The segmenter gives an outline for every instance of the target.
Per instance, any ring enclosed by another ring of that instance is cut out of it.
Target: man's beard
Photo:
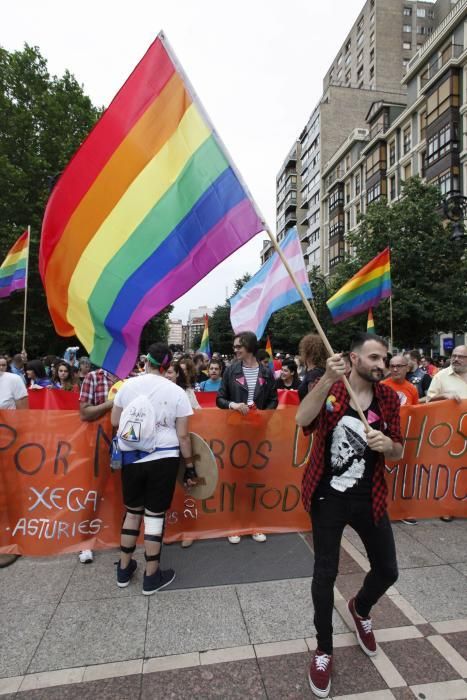
[[[376,383],[380,381],[385,377],[383,371],[378,369],[374,370],[369,370],[362,367],[360,359],[355,367],[357,374],[362,378],[371,383]]]

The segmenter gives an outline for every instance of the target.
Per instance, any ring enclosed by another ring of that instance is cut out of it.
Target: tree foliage
[[[46,60],[37,48],[25,45],[22,51],[9,52],[0,46],[0,256],[1,260],[27,226],[31,225],[31,245],[29,271],[28,316],[26,344],[30,358],[46,352],[61,354],[67,345],[81,345],[77,338],[61,338],[56,335],[48,312],[45,295],[38,271],[38,258],[41,223],[51,185],[94,125],[102,110],[94,106],[73,75],[67,71],[60,77],[50,76]],[[21,291],[1,303],[0,351],[17,352],[21,349],[24,295]],[[168,313],[167,309],[145,326],[141,341],[142,348],[155,339],[166,339],[168,331],[167,323]]]
[[[467,262],[464,249],[450,239],[451,227],[443,225],[441,193],[437,187],[422,182],[417,176],[403,183],[402,198],[390,207],[384,200],[369,206],[357,230],[349,234],[349,240],[355,255],[339,265],[329,284],[330,296],[359,269],[389,245],[391,253],[391,265],[394,343],[399,347],[417,347],[430,346],[433,333],[465,330],[467,317]],[[390,336],[389,301],[384,299],[374,310],[376,332],[386,336]],[[346,342],[355,329],[364,330],[366,326],[366,313],[334,326]]]

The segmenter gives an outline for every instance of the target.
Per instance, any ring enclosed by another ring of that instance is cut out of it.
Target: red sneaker
[[[331,683],[332,660],[332,656],[322,652],[318,648],[314,654],[310,665],[308,677],[311,690],[318,698],[326,698],[329,694]]]
[[[355,610],[355,598],[352,598],[348,603],[348,609],[352,617],[354,622],[357,639],[362,650],[369,656],[375,656],[377,653],[377,649],[375,637],[372,628],[372,622],[371,617],[360,617]]]

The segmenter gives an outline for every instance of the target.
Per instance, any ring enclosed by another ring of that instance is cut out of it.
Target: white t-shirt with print
[[[123,409],[132,401],[139,396],[144,395],[148,398],[153,407],[155,415],[156,447],[161,448],[174,447],[174,450],[164,450],[153,453],[139,460],[139,462],[179,456],[179,442],[175,427],[176,419],[189,416],[194,413],[184,390],[173,382],[161,376],[153,374],[145,374],[126,380],[115,396],[114,404]]]
[[[0,409],[16,409],[16,401],[17,401],[28,396],[27,390],[23,381],[20,376],[7,372],[2,372],[0,375]]]

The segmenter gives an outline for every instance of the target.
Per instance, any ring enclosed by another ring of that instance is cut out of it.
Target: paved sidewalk
[[[310,536],[290,536],[290,551],[283,554],[271,535],[257,560],[267,562],[269,580],[245,583],[247,571],[238,569],[238,553],[232,553],[229,584],[192,588],[190,580],[197,581],[194,565],[196,550],[204,567],[209,566],[208,548],[215,555],[213,542],[195,543],[186,560],[188,570],[184,570],[178,544],[164,549],[165,567],[175,557],[184,588],[163,591],[149,598],[141,596],[142,556],[138,552],[139,574],[127,589],[116,588],[113,568],[116,552],[97,552],[94,565],[79,565],[75,554],[51,559],[21,559],[8,569],[0,570],[0,698],[23,700],[94,698],[106,700],[168,698],[281,698],[313,698],[306,679],[311,650],[315,648],[309,575],[290,579],[287,555],[312,557]],[[467,700],[467,520],[444,523],[436,519],[411,526],[394,524],[401,578],[374,609],[373,616],[380,652],[372,660],[362,653],[352,632],[345,601],[356,591],[368,567],[360,541],[351,529],[345,532],[335,599],[335,658],[331,697],[335,700],[409,700]],[[218,548],[233,546],[219,540]],[[276,558],[277,573],[270,574]]]

